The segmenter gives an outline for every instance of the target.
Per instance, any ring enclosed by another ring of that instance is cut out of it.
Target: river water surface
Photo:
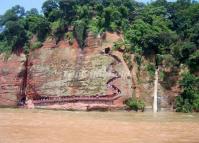
[[[170,113],[166,112],[158,113],[152,113],[148,112],[144,113],[122,112],[74,112],[60,111],[38,110],[10,109],[0,109],[0,143],[199,143],[199,114],[192,114]]]

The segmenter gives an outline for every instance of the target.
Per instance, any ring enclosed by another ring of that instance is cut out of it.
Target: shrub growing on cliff
[[[88,30],[92,32],[97,36],[101,34],[103,31],[104,33],[104,26],[103,28],[104,20],[104,19],[100,17],[98,17],[96,18],[91,20],[88,26]]]
[[[5,42],[0,42],[0,53],[7,52],[11,51],[12,49],[12,47],[7,44],[9,43]]]
[[[67,32],[65,35],[65,39],[67,39],[68,40],[70,45],[72,45],[74,41],[74,36],[72,32]]]
[[[35,42],[31,47],[32,50],[37,49],[41,47],[42,47],[42,43],[38,41],[39,42]]]
[[[144,101],[139,99],[131,98],[126,101],[126,105],[131,109],[137,111],[139,110],[144,111],[145,105]]]
[[[4,53],[5,57],[4,55],[4,60],[6,60],[10,57],[12,49],[11,45],[10,47],[6,42],[0,42],[0,54],[3,53]]]
[[[197,77],[194,75],[190,73],[184,73],[182,76],[182,80],[180,81],[180,85],[181,85],[183,90],[181,94],[181,95],[176,98],[176,111],[179,112],[186,112],[199,111],[199,77]]]
[[[85,41],[86,37],[86,32],[87,26],[84,20],[78,20],[74,22],[75,27],[74,30],[74,34],[78,42],[80,48],[84,48]]]
[[[150,63],[146,66],[146,68],[151,78],[153,78],[155,76],[155,72],[156,68],[154,64]]]
[[[131,56],[131,55],[127,53],[126,53],[124,54],[123,55],[124,61],[125,61],[129,69],[132,69],[133,67],[131,59],[132,61]]]
[[[196,51],[191,55],[190,56],[188,62],[187,62],[189,67],[192,72],[196,72],[199,71],[199,49]]]
[[[56,42],[61,41],[59,40],[63,37],[65,36],[63,36],[66,31],[65,24],[63,20],[60,19],[56,21],[51,23],[51,29],[53,37],[56,39]]]

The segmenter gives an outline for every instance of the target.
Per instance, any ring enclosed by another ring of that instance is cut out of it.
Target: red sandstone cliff
[[[84,50],[79,49],[74,45],[70,46],[66,41],[62,41],[55,46],[51,46],[47,47],[46,45],[53,45],[51,44],[44,44],[44,47],[31,52],[29,57],[28,64],[27,89],[26,88],[27,97],[31,99],[38,99],[42,97],[52,96],[56,97],[61,96],[83,96],[108,95],[113,94],[112,89],[107,87],[107,81],[115,76],[107,71],[107,67],[115,60],[110,56],[101,54],[103,50],[108,47],[112,47],[113,43],[120,38],[120,37],[113,34],[108,33],[105,39],[97,38],[93,35],[89,34],[86,42],[86,46]],[[117,101],[116,100],[116,104],[122,104],[123,100],[128,97],[131,97],[132,89],[131,76],[127,66],[124,61],[121,53],[117,52],[113,52],[122,62],[114,67],[122,76],[118,80],[114,80],[113,83],[116,86],[121,90],[121,100]],[[112,40],[112,35],[115,37]]]
[[[77,95],[78,96],[92,96],[109,95],[113,93],[113,91],[106,83],[116,75],[110,73],[111,70],[107,71],[107,67],[111,65],[114,61],[114,58],[109,55],[102,54],[102,51],[109,46],[111,48],[116,41],[122,38],[122,36],[114,33],[107,33],[101,38],[97,38],[93,35],[89,33],[86,43],[86,47],[83,51],[79,49],[76,41],[71,45],[66,41],[62,40],[56,46],[56,42],[50,39],[43,43],[43,47],[35,50],[30,53],[27,61],[24,53],[19,56],[13,54],[6,61],[4,55],[0,55],[0,106],[4,105],[9,106],[16,106],[17,104],[25,94],[30,99],[39,99],[42,97],[61,97]],[[133,68],[130,71],[124,59],[123,52],[113,51],[112,54],[122,61],[118,64],[115,64],[113,68],[121,77],[116,80],[113,80],[111,84],[117,87],[121,91],[119,100],[114,101],[114,105],[122,105],[125,99],[134,95],[143,98],[146,102],[147,105],[151,106],[152,104],[153,84],[145,68],[146,62],[140,67],[139,80],[138,77],[138,69],[137,65],[134,61],[134,56],[133,54],[131,63]],[[162,99],[160,103],[162,107],[170,107],[174,96],[178,93],[176,91],[176,84],[172,85],[171,89],[166,89],[163,82],[160,80],[159,89],[159,94]],[[61,108],[56,105],[52,108]],[[176,76],[172,78],[178,78]]]
[[[24,86],[25,68],[26,56],[23,54],[22,54],[18,56],[14,54],[8,57],[10,58],[6,59],[6,55],[1,54],[0,57],[0,106],[16,106],[18,101],[21,99],[21,95],[23,95]]]

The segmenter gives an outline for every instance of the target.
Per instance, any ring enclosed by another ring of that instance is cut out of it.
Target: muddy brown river
[[[75,112],[61,111],[39,110],[11,109],[0,109],[0,143],[199,143],[199,114],[192,114],[170,113],[166,112],[158,113],[154,114],[149,112],[144,113],[122,112]]]

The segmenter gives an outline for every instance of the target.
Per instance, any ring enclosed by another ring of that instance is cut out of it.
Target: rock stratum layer
[[[26,56],[23,54],[22,54],[18,56],[13,54],[14,55],[9,56],[8,60],[7,58],[6,60],[6,55],[2,55],[4,54],[0,55],[0,106],[17,106],[18,101],[24,96],[24,90],[25,84],[24,82],[25,72],[26,74],[25,70]]]

